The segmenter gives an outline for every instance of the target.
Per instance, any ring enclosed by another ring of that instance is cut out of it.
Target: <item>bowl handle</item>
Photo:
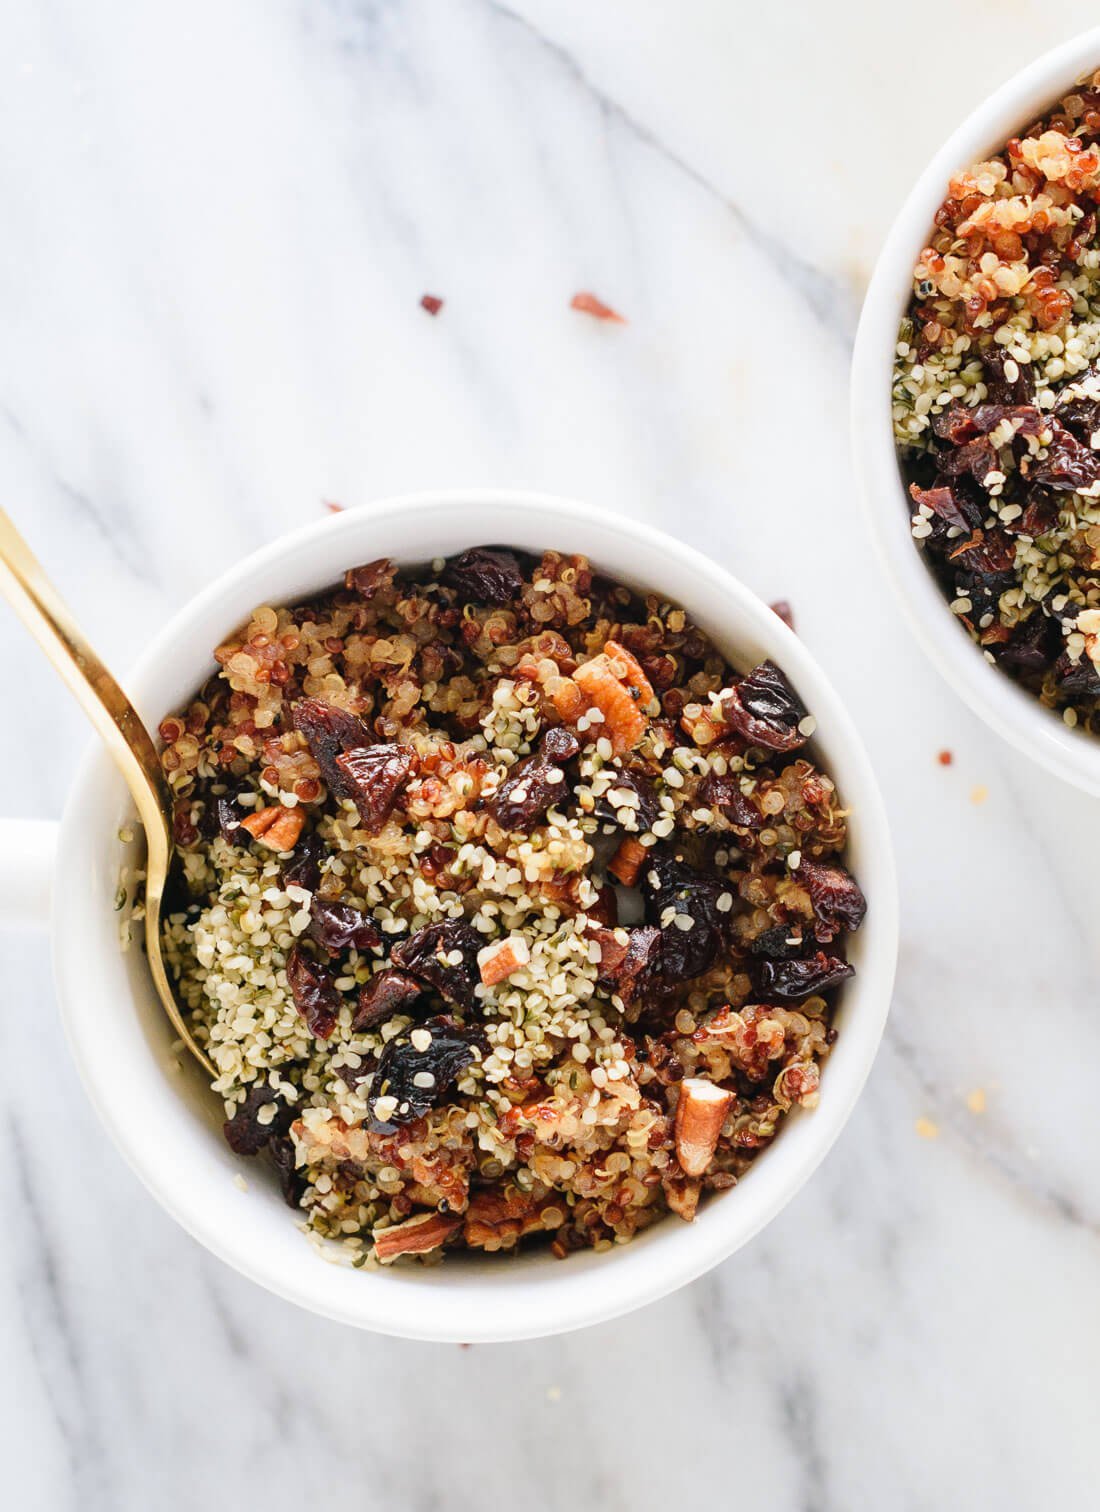
[[[0,819],[0,929],[44,929],[48,926],[52,876],[58,844],[59,825],[52,821],[13,819]]]

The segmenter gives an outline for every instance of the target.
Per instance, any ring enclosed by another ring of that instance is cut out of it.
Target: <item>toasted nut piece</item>
[[[388,1263],[400,1255],[426,1253],[442,1245],[462,1224],[462,1217],[448,1216],[436,1212],[418,1215],[402,1223],[386,1228],[373,1230],[372,1234],[376,1256],[383,1263]]]
[[[733,1094],[709,1081],[699,1078],[686,1078],[681,1083],[674,1124],[676,1155],[682,1169],[689,1177],[701,1177],[706,1171],[713,1157],[725,1118],[733,1099]]]
[[[477,958],[482,984],[492,985],[505,979],[528,964],[530,960],[530,952],[526,941],[518,935],[492,943],[478,952]]]
[[[615,675],[606,654],[602,653],[596,658],[579,666],[573,677],[585,696],[588,704],[597,708],[604,717],[598,733],[607,735],[615,755],[625,754],[640,741],[648,726],[648,721],[639,704],[640,692]]]
[[[549,1199],[540,1203],[533,1197],[516,1190],[504,1193],[491,1191],[480,1192],[472,1197],[465,1217],[464,1237],[468,1246],[485,1249],[490,1252],[512,1248],[525,1234],[541,1229],[558,1227],[563,1220],[565,1203],[558,1204]]]
[[[557,714],[566,725],[574,725],[584,713],[587,706],[587,700],[578,685],[572,678],[562,677],[554,684],[550,697]]]
[[[605,645],[603,654],[608,658],[612,672],[629,688],[635,689],[639,695],[638,702],[647,706],[655,697],[654,690],[639,663],[630,651],[614,640],[608,640]]]
[[[699,1179],[673,1180],[666,1177],[663,1184],[666,1200],[671,1211],[685,1221],[690,1222],[694,1220],[701,1192]]]
[[[305,813],[297,808],[286,808],[281,805],[273,805],[264,808],[242,819],[239,824],[256,839],[279,853],[292,850],[300,837],[305,821]]]
[[[646,848],[635,838],[628,836],[623,839],[607,865],[608,872],[624,886],[633,886],[636,881],[647,854]]]

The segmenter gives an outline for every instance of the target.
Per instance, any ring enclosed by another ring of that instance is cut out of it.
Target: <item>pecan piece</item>
[[[478,952],[477,960],[482,984],[490,986],[504,980],[530,963],[530,952],[527,942],[520,936],[513,936],[492,943]]]
[[[404,1254],[422,1254],[438,1248],[462,1225],[462,1218],[436,1213],[420,1214],[401,1223],[372,1231],[376,1256],[381,1263],[385,1264]]]
[[[733,1093],[701,1078],[686,1078],[681,1083],[674,1124],[675,1150],[682,1170],[690,1177],[700,1177],[704,1175],[714,1155],[725,1118],[733,1100]]]
[[[305,822],[305,814],[298,808],[287,809],[280,805],[271,805],[241,819],[239,827],[245,830],[256,840],[277,852],[284,853],[291,851],[299,839]]]

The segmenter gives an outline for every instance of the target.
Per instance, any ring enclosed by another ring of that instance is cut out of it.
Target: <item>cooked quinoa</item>
[[[842,943],[866,911],[861,891],[842,863],[846,820],[835,786],[806,753],[814,720],[772,662],[739,676],[679,607],[597,576],[582,556],[478,548],[411,572],[383,559],[349,571],[343,585],[297,606],[264,606],[215,653],[218,670],[187,709],[160,725],[184,883],[163,938],[193,1032],[215,1066],[229,1144],[241,1155],[271,1158],[286,1196],[317,1240],[337,1240],[357,1266],[465,1248],[499,1251],[542,1240],[559,1256],[625,1241],[670,1211],[690,1221],[703,1194],[733,1186],[795,1105],[815,1106],[837,987],[852,974]]]
[[[992,157],[954,176],[914,273],[913,297],[899,333],[893,385],[893,427],[914,507],[912,534],[929,556],[954,611],[990,659],[1073,724],[1100,733],[1100,241],[1096,232],[1100,196],[1100,76],[1099,72],[1076,87],[1046,116]]]

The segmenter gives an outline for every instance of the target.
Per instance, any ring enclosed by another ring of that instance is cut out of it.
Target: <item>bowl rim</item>
[[[891,408],[892,369],[899,321],[908,302],[914,265],[953,172],[1001,147],[1008,137],[1050,105],[1086,71],[1100,66],[1100,26],[1077,35],[1028,63],[974,108],[933,155],[902,203],[879,252],[863,305],[852,357],[850,414],[851,442],[864,517],[880,563],[915,636],[943,677],[978,716],[1003,739],[1059,777],[1092,794],[1100,794],[1100,739],[1073,728],[988,661],[949,609],[939,584],[911,537],[906,494],[894,445]]]
[[[52,935],[55,975],[65,1031],[86,1091],[118,1149],[153,1196],[200,1243],[250,1280],[314,1313],[373,1331],[422,1340],[495,1342],[560,1333],[613,1318],[666,1295],[704,1273],[746,1242],[790,1201],[822,1160],[848,1120],[873,1064],[888,1014],[896,965],[898,926],[896,876],[886,814],[868,756],[844,707],[810,652],[758,597],[715,562],[650,525],[600,510],[600,525],[629,532],[653,563],[672,557],[736,602],[739,616],[784,665],[828,730],[829,763],[858,818],[861,851],[874,863],[869,918],[859,937],[864,957],[841,1005],[855,1004],[829,1063],[821,1105],[808,1117],[810,1133],[790,1144],[790,1157],[759,1168],[739,1190],[740,1201],[722,1200],[707,1207],[707,1220],[678,1229],[674,1242],[643,1247],[643,1241],[667,1226],[659,1224],[619,1251],[590,1257],[596,1265],[551,1264],[558,1279],[529,1288],[485,1285],[463,1298],[462,1271],[432,1268],[430,1285],[394,1285],[395,1277],[354,1272],[355,1290],[333,1285],[334,1268],[319,1262],[298,1236],[313,1268],[292,1280],[255,1245],[228,1241],[208,1212],[207,1187],[189,1186],[177,1164],[166,1170],[153,1139],[135,1139],[132,1125],[142,1097],[146,1119],[159,1107],[148,1088],[112,1089],[112,1067],[89,1006],[87,951],[99,949],[81,898],[95,824],[80,826],[113,770],[107,752],[92,746],[81,767],[62,818],[62,849],[76,842],[75,864],[62,870],[55,893]],[[478,541],[478,508],[526,512],[550,532],[593,521],[593,506],[551,495],[504,489],[462,489],[395,496],[324,518],[280,537],[231,568],[187,603],[148,645],[127,683],[139,707],[148,703],[158,665],[174,645],[236,586],[325,537],[336,561],[344,556],[337,544],[398,516],[454,514]],[[195,648],[197,662],[210,651],[206,644]],[[783,1147],[780,1139],[764,1155]]]

